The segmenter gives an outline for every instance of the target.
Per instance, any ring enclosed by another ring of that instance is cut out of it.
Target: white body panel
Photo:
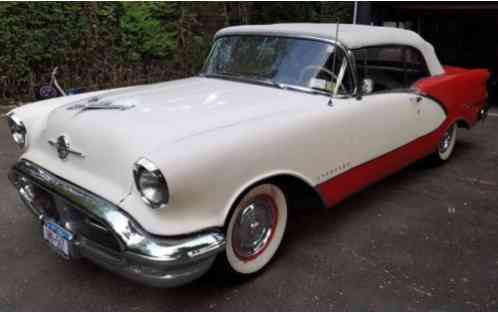
[[[133,102],[137,107],[124,111],[100,110],[80,112],[66,109],[88,95],[58,99],[19,108],[14,112],[25,121],[29,130],[29,145],[22,157],[32,161],[60,176],[119,205],[139,222],[149,232],[159,235],[178,235],[224,224],[227,213],[237,197],[250,185],[270,176],[285,174],[300,178],[311,186],[315,186],[349,169],[395,149],[437,128],[445,118],[443,110],[431,100],[425,98],[418,108],[410,103],[411,94],[372,95],[361,99],[334,99],[332,107],[328,105],[328,97],[248,84],[205,78],[193,78],[183,80],[104,93],[100,96],[116,103]],[[167,208],[154,211],[142,201],[133,183],[132,172],[133,163],[141,157],[146,157],[159,166],[168,182],[171,198]],[[85,159],[70,155],[66,160],[60,160],[54,148],[47,143],[61,134],[67,135],[75,148],[84,153]],[[47,110],[45,119],[34,118],[33,111]]]
[[[446,116],[444,110],[434,101],[428,98],[421,98],[420,102],[416,103],[417,95],[407,92],[405,93],[384,93],[365,96],[362,100],[351,103],[351,110],[355,110],[357,118],[353,119],[349,128],[353,139],[351,160],[353,167],[360,165],[401,147],[433,131],[442,124]]]
[[[135,219],[150,233],[160,235],[179,235],[224,225],[228,212],[236,200],[246,188],[264,179],[277,175],[291,175],[314,187],[350,169],[397,149],[438,128],[446,118],[445,111],[429,97],[413,103],[413,93],[388,93],[366,96],[359,100],[355,98],[335,99],[330,107],[328,97],[258,85],[210,78],[195,77],[171,82],[78,95],[45,101],[17,108],[14,112],[28,128],[28,145],[21,157],[36,163],[57,175],[86,189],[118,205]],[[442,69],[430,45],[412,32],[364,26],[351,26],[343,28],[341,40],[353,48],[392,41],[418,47],[423,54],[433,75],[440,74]],[[134,184],[132,171],[134,163],[143,156],[156,164],[166,178],[170,191],[170,200],[166,208],[155,210],[143,202]],[[268,33],[310,36],[332,39],[329,34],[335,33],[331,25],[295,24],[229,28],[221,31],[218,35],[242,33]],[[133,105],[130,110],[69,110],[74,104],[85,103],[94,96],[107,103]],[[68,136],[72,148],[83,153],[85,158],[70,155],[64,160],[59,159],[55,148],[47,142],[62,135]],[[363,36],[366,31],[376,36]]]

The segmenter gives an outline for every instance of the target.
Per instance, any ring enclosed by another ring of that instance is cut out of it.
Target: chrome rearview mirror
[[[366,78],[362,80],[361,87],[362,94],[369,94],[373,92],[374,90],[374,80],[369,78]]]

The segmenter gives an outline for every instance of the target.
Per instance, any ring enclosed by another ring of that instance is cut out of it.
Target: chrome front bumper
[[[25,204],[41,221],[54,219],[52,215],[57,215],[59,224],[75,234],[75,237],[71,244],[71,257],[84,257],[112,271],[144,284],[159,287],[173,287],[187,283],[203,275],[211,266],[217,254],[225,249],[225,236],[217,229],[186,236],[165,238],[151,235],[145,231],[125,212],[110,202],[63,179],[27,160],[21,160],[9,171],[9,178]],[[49,203],[58,203],[57,214],[54,209],[47,207],[47,201],[40,201],[36,193],[50,196],[58,200]]]

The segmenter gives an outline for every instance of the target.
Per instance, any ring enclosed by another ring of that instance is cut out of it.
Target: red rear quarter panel
[[[486,83],[490,76],[489,71],[484,69],[473,69],[471,70],[462,68],[445,66],[444,68],[446,73],[442,75],[430,77],[419,81],[415,83],[415,87],[419,92],[429,95],[439,101],[444,107],[448,115],[449,122],[447,121],[450,125],[459,120],[464,120],[470,128],[478,121],[479,113],[481,109],[485,106],[487,98],[487,87]]]
[[[350,195],[372,183],[379,180],[424,157],[438,150],[440,140],[450,126],[454,123],[463,120],[471,127],[477,122],[479,112],[485,104],[487,97],[486,83],[490,75],[488,71],[479,69],[471,70],[454,67],[445,67],[445,74],[431,77],[416,82],[414,86],[418,91],[431,97],[440,103],[447,113],[447,118],[436,130],[384,155],[369,161],[318,185],[317,188],[326,206],[331,206],[338,203]]]

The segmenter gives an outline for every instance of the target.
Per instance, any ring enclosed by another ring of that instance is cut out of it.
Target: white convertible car
[[[392,28],[340,24],[339,32],[332,24],[278,24],[230,27],[218,32],[205,66],[198,76],[169,82],[62,97],[22,106],[8,113],[7,117],[14,141],[22,148],[22,154],[8,175],[22,200],[41,222],[42,235],[56,252],[67,258],[84,257],[124,276],[153,286],[176,286],[196,279],[210,268],[216,256],[225,258],[230,270],[241,276],[257,273],[273,258],[284,236],[291,202],[303,192],[311,192],[329,208],[353,193],[419,159],[429,156],[442,162],[451,156],[457,136],[457,128],[470,128],[486,115],[486,71],[441,66],[432,46],[414,32]]]

